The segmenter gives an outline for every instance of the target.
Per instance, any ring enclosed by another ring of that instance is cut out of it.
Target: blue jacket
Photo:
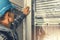
[[[22,21],[26,16],[26,14],[25,16],[22,12],[21,15],[14,19],[14,23],[13,21],[10,25],[10,29],[7,28],[2,25],[0,25],[0,36],[4,38],[2,39],[11,40],[18,40],[18,36],[16,30],[16,29],[20,24]]]
[[[17,28],[21,23],[26,16],[27,15],[22,14],[24,13],[22,11],[21,15],[20,15],[14,19],[14,20],[10,25],[10,27],[12,30],[17,29]]]

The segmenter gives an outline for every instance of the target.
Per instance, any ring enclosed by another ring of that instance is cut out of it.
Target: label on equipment
[[[36,0],[35,6],[36,4],[35,11],[35,15],[34,13],[35,19],[35,24],[39,24],[39,26],[42,22],[42,24],[45,23],[51,24],[49,23],[53,24],[57,24],[58,23],[59,25],[60,21],[60,0]],[[58,19],[58,20],[57,21],[57,19]],[[37,21],[36,22],[36,20],[37,20]]]

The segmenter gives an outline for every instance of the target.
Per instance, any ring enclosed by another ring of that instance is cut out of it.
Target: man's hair
[[[4,20],[5,19],[5,15],[7,12],[11,12],[11,10],[7,10],[3,16],[1,18],[0,16],[0,21]]]

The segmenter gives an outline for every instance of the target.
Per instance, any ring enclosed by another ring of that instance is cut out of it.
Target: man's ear
[[[8,11],[5,15],[5,18],[9,18],[8,17],[9,12]]]

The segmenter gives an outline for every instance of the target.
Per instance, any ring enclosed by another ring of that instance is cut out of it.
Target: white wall
[[[33,0],[24,0],[24,7],[29,6],[30,8],[30,13],[24,21],[23,24],[24,29],[23,30],[23,40],[31,40],[31,1]]]
[[[23,7],[24,5],[24,0],[9,0],[12,2],[18,5]]]

